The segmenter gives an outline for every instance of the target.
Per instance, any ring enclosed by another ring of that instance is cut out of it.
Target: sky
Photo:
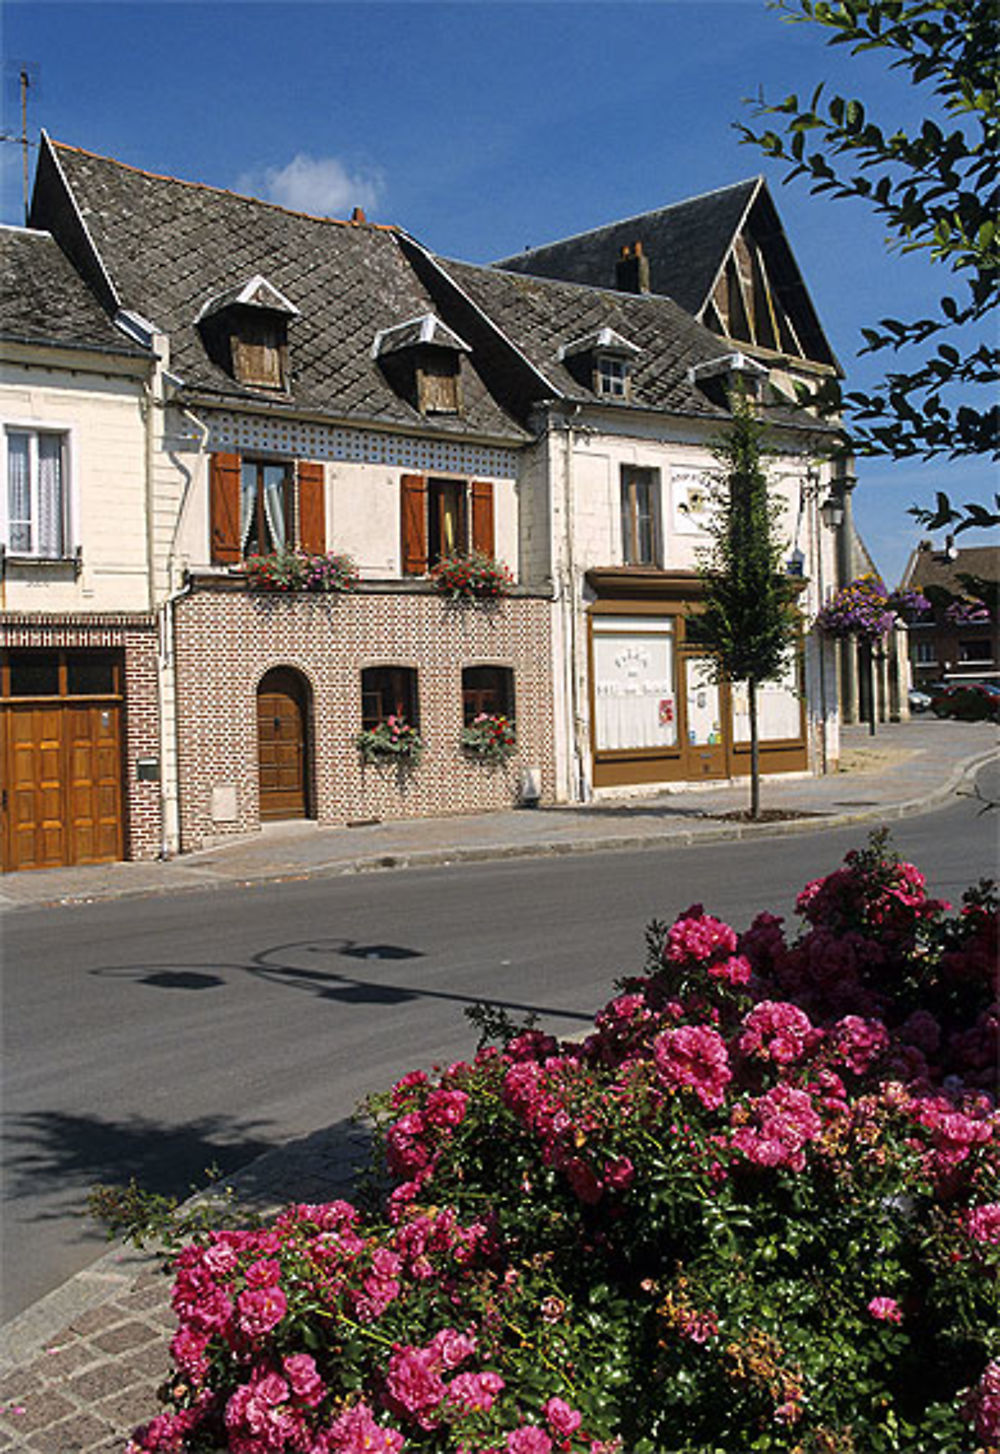
[[[0,218],[10,224],[23,222],[19,71],[29,71],[28,135],[35,143],[42,127],[54,138],[155,172],[262,196],[305,211],[343,217],[361,205],[370,219],[398,224],[443,256],[482,263],[759,174],[765,175],[820,319],[852,387],[867,387],[880,376],[871,360],[857,359],[861,328],[885,316],[918,317],[949,285],[945,270],[886,249],[883,227],[863,204],[812,196],[802,181],[784,185],[781,167],[741,141],[736,126],[753,120],[747,98],[809,95],[822,80],[831,92],[862,97],[883,128],[918,118],[927,101],[874,54],[855,58],[828,46],[815,24],[791,24],[763,0],[544,0],[463,0],[463,4],[429,0],[317,0],[305,3],[200,2],[4,3]],[[984,460],[922,463],[859,460],[854,514],[870,552],[889,585],[896,584],[922,531],[906,510],[944,490],[956,502],[988,502],[999,484],[996,467]],[[958,544],[989,543],[983,532],[966,532]]]

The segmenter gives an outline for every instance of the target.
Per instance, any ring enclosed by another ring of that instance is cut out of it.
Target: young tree
[[[996,0],[776,0],[776,7],[796,22],[811,22],[827,32],[827,44],[848,47],[852,55],[876,51],[926,93],[926,116],[917,128],[882,131],[860,100],[826,95],[821,84],[807,101],[794,94],[775,104],[757,101],[754,116],[779,119],[781,130],[739,127],[744,139],[787,166],[787,179],[805,177],[813,193],[865,201],[886,224],[889,245],[904,253],[918,251],[951,273],[952,287],[924,317],[907,320],[885,318],[863,331],[865,353],[906,351],[906,368],[887,368],[883,381],[871,392],[850,392],[841,400],[835,387],[824,391],[830,408],[843,407],[855,453],[903,458],[997,454],[1000,415],[994,389],[1000,374],[1000,350],[986,318],[997,307],[1000,263],[998,56],[1000,17]],[[997,511],[972,505],[951,513],[949,524],[956,530],[998,521]],[[939,497],[937,515],[952,509],[946,497]]]
[[[708,651],[717,679],[747,683],[751,755],[751,819],[760,818],[760,776],[757,691],[760,683],[778,677],[798,634],[799,618],[793,604],[795,589],[784,570],[783,546],[779,528],[779,507],[770,499],[763,462],[762,427],[745,395],[735,391],[731,400],[733,424],[714,452],[721,468],[712,490],[714,507],[708,528],[713,539],[698,567],[704,588],[703,609],[689,619],[689,636]]]

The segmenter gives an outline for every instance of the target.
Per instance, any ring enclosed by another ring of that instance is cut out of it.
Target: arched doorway
[[[259,683],[257,695],[258,753],[260,820],[267,821],[306,818],[309,814],[307,731],[308,688],[300,674],[292,669],[282,667],[269,670]]]

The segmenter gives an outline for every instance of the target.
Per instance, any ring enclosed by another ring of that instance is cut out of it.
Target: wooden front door
[[[121,765],[121,716],[119,703],[33,703],[4,705],[2,754],[5,780],[4,870],[14,870],[116,861],[123,856]]]
[[[257,699],[260,817],[262,821],[303,818],[307,816],[305,696],[301,680],[294,671],[277,669],[265,675],[260,685]]]

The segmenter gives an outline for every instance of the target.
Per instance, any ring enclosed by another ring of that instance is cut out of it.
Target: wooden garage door
[[[121,771],[122,708],[120,700],[8,700],[0,706],[0,759],[3,765],[3,869],[7,871],[115,861],[124,855]],[[59,665],[58,682],[65,692],[67,681],[73,685],[73,670],[67,675],[64,659]]]

